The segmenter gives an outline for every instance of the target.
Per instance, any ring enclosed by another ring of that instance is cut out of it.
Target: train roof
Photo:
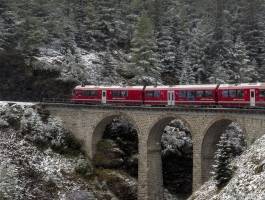
[[[217,88],[218,85],[216,84],[206,84],[204,85],[181,85],[165,86],[148,86],[147,85],[146,90],[160,90],[167,89],[171,88],[169,89],[180,90],[187,90],[185,89],[190,90],[195,89],[195,90],[199,89],[206,90],[210,89],[211,90]]]
[[[216,84],[203,84],[199,85],[181,85],[161,86],[146,86],[146,90],[166,90],[170,89],[177,90],[194,90],[192,89],[199,90],[214,90],[218,85]],[[83,85],[79,85],[75,87],[75,89],[82,90],[89,90],[87,89],[96,90],[104,89],[115,90],[141,90],[145,87],[143,86],[103,86],[89,85],[81,86]],[[243,83],[239,84],[220,84],[218,89],[235,89],[254,88],[260,88],[265,89],[265,83]]]
[[[91,85],[87,85],[83,86],[79,85],[74,88],[80,90],[84,90],[93,89],[91,90],[100,89],[111,89],[116,90],[114,89],[121,90],[136,90],[141,89],[142,91],[143,87],[144,86],[123,86],[125,87],[121,86],[99,86]]]
[[[244,89],[259,88],[264,88],[265,90],[265,83],[241,83],[239,84],[221,84],[219,87],[219,89],[242,89],[246,88]]]

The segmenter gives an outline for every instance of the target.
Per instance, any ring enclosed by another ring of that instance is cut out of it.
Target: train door
[[[101,100],[102,104],[106,104],[106,90],[102,90],[102,102]]]
[[[168,105],[170,106],[174,106],[175,104],[175,94],[174,96],[175,92],[173,91],[168,91]]]
[[[255,95],[255,89],[250,89],[250,105],[251,107],[255,107],[255,98],[256,100]]]

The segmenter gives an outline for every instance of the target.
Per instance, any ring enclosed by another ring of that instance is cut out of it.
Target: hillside
[[[72,137],[70,132],[64,129],[60,120],[41,112],[32,104],[19,103],[19,104],[0,102],[0,200],[37,200],[35,199],[47,200],[55,199],[62,200],[78,200],[84,199],[95,200],[110,200],[127,199],[135,200],[137,195],[136,190],[136,183],[135,179],[117,170],[105,170],[102,168],[96,168],[80,148],[80,144]]]
[[[197,200],[229,200],[240,199],[251,200],[255,199],[257,200],[261,200],[265,199],[265,139],[265,135],[259,139],[245,152],[240,156],[233,161],[232,165],[235,170],[232,178],[225,187],[218,191],[213,180],[211,180],[206,183],[196,192],[188,199]]]
[[[36,95],[49,97],[54,95],[46,91],[60,84],[59,90],[64,90],[64,92],[57,91],[58,95],[71,93],[68,88],[78,83],[97,84],[174,84],[229,82],[249,82],[264,81],[265,75],[265,16],[264,12],[265,4],[263,0],[236,0],[228,1],[218,0],[214,1],[208,0],[199,1],[183,0],[111,0],[107,1],[101,0],[49,0],[45,1],[41,0],[32,1],[22,0],[0,0],[0,86],[1,92],[0,96],[14,100],[18,95],[9,93],[9,91],[21,91],[21,82],[27,93],[22,99]],[[52,74],[53,81],[34,80],[44,69],[48,73],[41,78],[46,79]],[[35,93],[39,85],[43,86],[50,82],[51,87],[46,87],[43,94]],[[8,70],[11,66],[13,70]]]

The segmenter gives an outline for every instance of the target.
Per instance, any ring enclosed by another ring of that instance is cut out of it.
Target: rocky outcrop
[[[113,140],[109,140],[105,139],[106,140],[101,140],[97,145],[97,152],[95,156],[94,157],[94,164],[96,167],[111,168],[121,168],[121,167],[124,163],[124,158],[123,160],[124,153]]]
[[[72,80],[64,81],[59,79],[60,73],[58,70],[54,69],[47,70],[39,68],[37,69],[27,62],[26,58],[18,52],[5,52],[0,51],[0,100],[33,101],[40,101],[44,98],[70,98],[72,88],[78,83]]]

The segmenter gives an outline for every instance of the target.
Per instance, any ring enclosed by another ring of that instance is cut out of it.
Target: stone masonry
[[[107,106],[103,107],[97,106],[71,105],[55,104],[42,104],[41,106],[50,111],[51,114],[60,118],[64,123],[65,127],[72,131],[76,138],[81,141],[86,152],[92,158],[96,150],[96,145],[101,138],[106,127],[115,117],[120,116],[125,118],[137,128],[139,144],[138,195],[139,200],[163,200],[163,185],[161,155],[161,137],[164,128],[172,119],[179,119],[183,121],[190,130],[192,134],[193,146],[193,192],[197,189],[209,178],[209,174],[213,160],[213,156],[216,149],[216,145],[224,129],[232,122],[237,122],[243,130],[249,144],[264,134],[265,128],[265,112],[238,112],[226,110],[215,109],[192,109],[156,108],[126,107],[111,107]]]

